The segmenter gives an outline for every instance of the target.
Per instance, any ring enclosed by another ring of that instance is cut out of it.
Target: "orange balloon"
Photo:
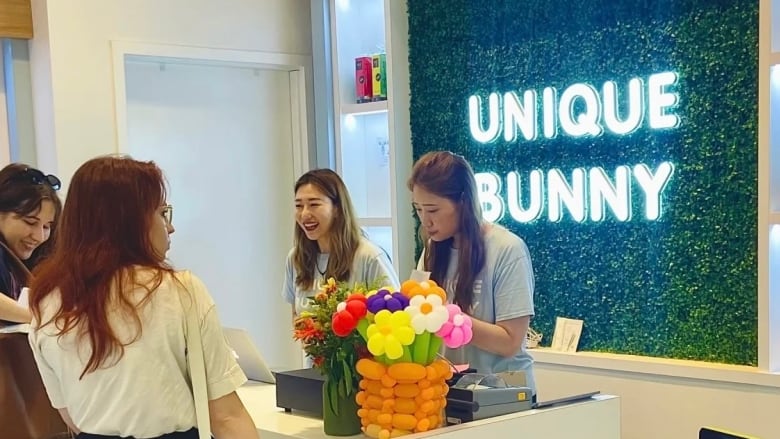
[[[412,289],[419,286],[419,282],[412,280],[407,280],[402,283],[400,291],[403,294],[408,297],[409,296]]]

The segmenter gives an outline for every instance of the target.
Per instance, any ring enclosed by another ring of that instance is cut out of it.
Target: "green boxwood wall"
[[[586,320],[580,349],[753,365],[757,363],[757,64],[758,1],[752,0],[629,0],[576,2],[555,0],[500,1],[454,0],[408,0],[412,143],[415,159],[429,150],[447,149],[467,156],[477,172],[492,171],[502,176],[512,170],[527,178],[530,169],[559,169],[568,175],[573,168],[601,166],[610,173],[619,165],[647,164],[652,170],[662,161],[672,161],[676,168],[663,196],[664,213],[660,221],[648,222],[642,218],[643,200],[634,189],[634,216],[629,222],[618,222],[608,211],[606,221],[577,223],[567,216],[560,223],[550,223],[545,217],[530,224],[518,224],[507,215],[498,221],[524,238],[531,249],[536,279],[534,328],[544,333],[546,345],[551,339],[556,315]],[[679,128],[655,132],[644,126],[628,136],[605,134],[597,138],[573,138],[560,135],[554,139],[483,145],[471,139],[468,124],[468,97],[474,94],[526,90],[554,86],[560,91],[573,83],[586,82],[598,89],[609,79],[624,87],[630,78],[671,70],[678,72],[680,102],[673,112],[682,118]]]

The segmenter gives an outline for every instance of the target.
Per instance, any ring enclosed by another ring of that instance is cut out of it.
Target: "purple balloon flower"
[[[405,309],[409,304],[409,300],[406,296],[399,292],[392,293],[388,290],[382,289],[367,299],[367,307],[369,312],[375,314],[382,310],[386,309],[392,312]]]

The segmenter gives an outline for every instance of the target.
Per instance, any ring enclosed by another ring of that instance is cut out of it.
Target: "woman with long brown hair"
[[[329,169],[315,169],[304,174],[298,179],[294,187],[296,228],[294,234],[294,246],[288,255],[283,296],[292,306],[293,317],[308,308],[308,297],[312,297],[323,282],[331,277],[338,281],[368,285],[381,280],[384,285],[397,289],[401,287],[398,278],[385,252],[364,236],[358,223],[346,185],[337,173]]]
[[[143,162],[120,156],[108,156],[90,160],[79,168],[71,181],[53,254],[39,266],[33,283],[30,302],[33,318],[29,339],[51,403],[80,438],[152,438],[189,439],[198,437],[193,395],[187,371],[186,312],[196,313],[200,328],[207,380],[211,426],[216,438],[257,438],[257,432],[235,390],[247,380],[225,342],[213,302],[202,282],[193,275],[190,283],[164,260],[173,234],[172,207],[166,204],[166,188],[162,171],[152,162]]]
[[[527,384],[535,394],[533,360],[526,350],[525,341],[531,318],[534,314],[533,296],[534,288],[534,276],[528,247],[521,238],[499,225],[485,222],[482,217],[474,173],[469,163],[461,156],[445,151],[425,153],[415,164],[407,186],[412,192],[413,206],[420,220],[425,246],[417,268],[431,272],[431,278],[443,287],[451,300],[473,318],[473,340],[465,347],[445,352],[448,358],[458,364],[468,363],[480,373],[488,374],[509,371],[525,371]]]

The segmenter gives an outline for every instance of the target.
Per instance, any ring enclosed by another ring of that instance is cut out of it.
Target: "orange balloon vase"
[[[359,406],[358,412],[363,432],[369,437],[382,439],[431,430],[444,425],[444,409],[446,405],[446,398],[449,388],[445,382],[452,377],[452,372],[448,364],[440,359],[426,366],[417,363],[401,362],[390,365],[386,365],[370,359],[360,359],[356,366],[357,372],[363,377],[359,383],[360,389],[355,399]]]

